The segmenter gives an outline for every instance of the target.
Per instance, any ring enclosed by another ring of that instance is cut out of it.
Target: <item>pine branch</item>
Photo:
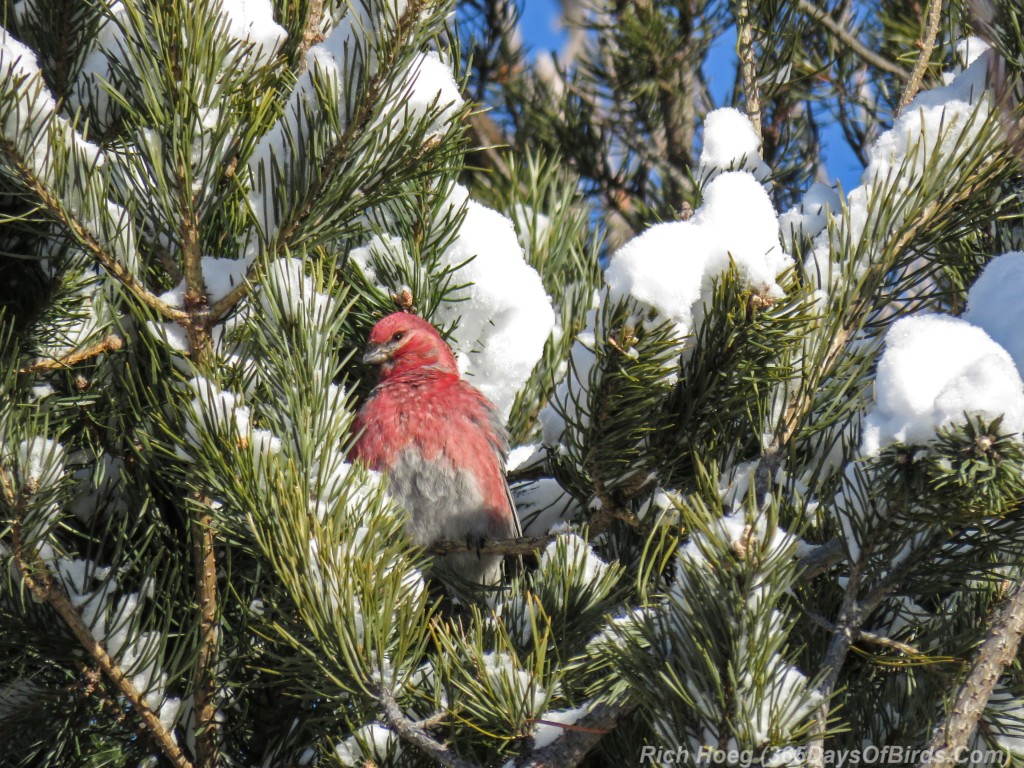
[[[904,80],[909,80],[910,74],[904,68],[879,55],[866,46],[852,33],[832,18],[827,11],[816,6],[809,0],[797,0],[797,4],[800,10],[815,19],[849,49],[867,63],[879,69],[890,73]]]
[[[63,585],[54,578],[37,550],[26,545],[23,538],[24,494],[16,494],[11,479],[4,469],[0,467],[0,485],[5,501],[15,512],[15,518],[11,527],[14,559],[23,582],[37,601],[49,605],[58,615],[82,646],[136,713],[141,723],[136,723],[141,735],[148,738],[160,753],[177,768],[193,768],[193,764],[188,760],[170,732],[165,728],[160,719],[145,702],[145,697],[135,686],[132,680],[110,656],[73,605]]]
[[[868,564],[872,561],[875,549],[888,532],[885,526],[880,526],[865,543],[859,558],[853,565],[850,571],[830,643],[821,666],[827,673],[816,689],[823,695],[823,702],[817,714],[817,720],[810,745],[819,747],[809,751],[810,759],[808,763],[811,768],[823,768],[821,749],[831,698],[852,644],[861,633],[862,624],[903,581],[911,570],[921,564],[921,560],[933,549],[924,541],[915,551],[901,560],[893,567],[862,597],[860,592]]]
[[[400,53],[407,44],[422,11],[426,5],[426,0],[412,0],[399,19],[395,35],[389,41],[389,47],[381,59],[377,71],[368,81],[359,108],[348,123],[342,136],[324,160],[319,183],[305,194],[303,204],[294,209],[289,219],[283,222],[273,242],[271,261],[294,249],[294,238],[300,227],[308,218],[316,202],[323,194],[337,169],[349,158],[358,139],[370,126],[382,90]],[[249,292],[258,281],[261,261],[257,260],[247,271],[246,278],[210,307],[208,316],[209,322],[214,323],[226,316]]]
[[[848,343],[861,328],[876,299],[875,291],[892,267],[894,257],[908,248],[917,236],[958,204],[976,193],[979,182],[965,185],[954,193],[945,197],[938,197],[925,205],[894,241],[885,244],[885,253],[869,267],[859,289],[859,293],[849,304],[841,325],[831,339],[828,348],[814,366],[814,372],[790,401],[780,423],[780,429],[762,459],[778,460],[782,450],[792,440],[804,419],[813,407],[819,383],[825,380],[844,355]],[[974,176],[979,179],[984,178],[985,169],[996,160],[989,157]]]
[[[974,732],[997,682],[1005,669],[1015,658],[1024,630],[1024,583],[1017,581],[994,616],[987,637],[975,655],[970,672],[957,691],[952,708],[943,723],[935,729],[926,753],[932,756],[932,760],[919,763],[924,768],[939,768],[952,762],[963,750]]]
[[[101,340],[87,347],[75,350],[60,358],[48,359],[44,358],[36,359],[19,369],[19,373],[26,374],[35,374],[57,369],[68,368],[108,352],[117,351],[123,348],[124,342],[122,338],[115,334],[108,334]]]
[[[942,6],[941,0],[929,0],[927,25],[924,36],[919,42],[920,52],[900,100],[896,112],[901,113],[914,97],[920,89],[924,75],[927,70],[931,54],[934,49],[940,25]]]
[[[204,367],[208,357],[211,342],[207,312],[208,298],[201,261],[200,223],[195,204],[195,198],[189,189],[184,169],[179,169],[177,181],[179,200],[181,246],[185,284],[184,305],[188,314],[187,331],[190,356],[200,369]]]
[[[631,713],[635,705],[617,706],[598,704],[576,723],[571,726],[564,726],[565,732],[550,745],[515,759],[516,768],[546,768],[553,766],[568,768],[578,765],[603,737],[612,731],[624,717]],[[476,764],[459,757],[450,748],[427,733],[422,723],[418,723],[405,716],[391,691],[379,688],[375,695],[383,710],[383,721],[396,732],[401,739],[420,750],[440,764],[452,768],[481,768]]]
[[[0,138],[0,149],[19,180],[35,197],[44,211],[67,230],[75,240],[103,267],[105,271],[123,285],[139,302],[160,314],[165,319],[180,322],[188,319],[187,313],[167,304],[149,290],[101,244],[97,237],[77,218],[67,211],[57,195],[52,192],[22,160],[11,141]]]
[[[219,642],[217,622],[218,597],[214,521],[209,505],[200,493],[194,493],[190,517],[193,557],[193,571],[198,617],[198,650],[193,667],[193,694],[196,723],[195,734],[195,753],[199,766],[211,768],[219,763],[219,742],[215,695],[217,687],[216,667]],[[186,325],[190,357],[201,371],[208,365],[212,342],[207,314],[208,296],[202,268],[201,229],[195,194],[191,190],[184,167],[179,167],[176,179],[179,205],[181,245],[185,283],[184,303],[189,319]]]

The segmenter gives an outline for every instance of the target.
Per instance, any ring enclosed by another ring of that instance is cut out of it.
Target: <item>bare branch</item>
[[[942,4],[941,0],[929,0],[927,25],[924,36],[919,42],[920,46],[920,52],[900,100],[897,110],[897,115],[905,108],[919,91],[933,51],[938,33],[941,19]]]
[[[859,641],[902,653],[914,657],[920,657],[924,655],[920,650],[913,646],[891,638],[863,629],[857,629],[854,633],[854,643]],[[822,616],[808,612],[807,617],[814,623],[830,632],[834,631],[835,627]]]
[[[19,369],[19,373],[25,374],[42,372],[70,367],[105,353],[122,349],[124,345],[123,338],[114,334],[109,334],[94,344],[84,348],[74,350],[62,357],[53,359],[43,358],[36,359]]]
[[[736,0],[734,5],[737,29],[737,42],[736,47],[740,65],[740,72],[744,93],[746,112],[753,125],[759,142],[762,140],[761,102],[757,79],[752,22],[750,16],[749,0]]]
[[[323,35],[321,31],[321,25],[323,14],[323,0],[310,0],[302,38],[298,51],[297,73],[301,74],[306,68],[306,54],[313,45],[323,41]]]
[[[947,717],[935,730],[926,752],[933,759],[921,763],[922,768],[936,768],[951,764],[966,746],[1003,671],[1014,659],[1024,631],[1024,583],[1016,582],[993,617],[987,637],[974,656],[968,676],[960,686]]]
[[[535,751],[516,761],[517,768],[549,768],[554,765],[563,768],[571,768],[581,763],[586,756],[600,741],[605,735],[615,729],[620,722],[633,711],[635,705],[616,706],[603,704],[598,704],[574,725],[565,727],[565,733],[547,746]]]
[[[877,54],[866,46],[852,33],[830,16],[828,12],[816,6],[809,0],[797,0],[797,4],[800,10],[815,19],[849,49],[870,65],[894,75],[904,80],[909,79],[910,75],[904,68]]]
[[[213,765],[218,751],[216,736],[215,665],[218,642],[216,565],[212,517],[208,511],[204,513],[193,511],[191,525],[196,597],[199,616],[199,649],[193,669],[193,680],[196,723],[196,746],[197,756],[203,765]]]
[[[483,554],[524,555],[532,554],[537,550],[542,548],[556,539],[555,535],[489,540],[477,543],[473,542],[445,540],[438,541],[425,549],[431,554],[442,555],[451,553],[474,552]]]
[[[386,725],[393,729],[401,739],[418,749],[440,764],[452,768],[480,768],[477,764],[460,758],[447,746],[430,735],[421,724],[413,721],[404,715],[391,691],[383,688],[376,691],[376,697],[383,709],[383,719]]]

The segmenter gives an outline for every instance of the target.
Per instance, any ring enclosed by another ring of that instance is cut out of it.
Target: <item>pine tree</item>
[[[1024,309],[1022,12],[1012,3],[920,3],[564,2],[568,44],[557,58],[525,47],[514,3],[365,0],[21,0],[0,5],[0,586],[0,766],[598,765],[874,763],[1024,765],[1024,686],[1018,644],[1024,630]],[[443,330],[465,373],[506,415],[514,447],[508,470],[525,537],[480,546],[523,558],[498,588],[454,594],[430,577],[431,556],[471,545],[442,541],[424,551],[410,545],[384,477],[347,461],[353,415],[375,381],[358,354],[374,321],[399,308],[418,312]],[[857,186],[843,190],[826,175],[826,125],[836,124],[866,168]],[[738,54],[732,91],[718,104],[707,63],[733,34]]]

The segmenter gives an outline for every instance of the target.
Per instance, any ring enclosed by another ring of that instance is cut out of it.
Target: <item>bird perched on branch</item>
[[[357,440],[349,456],[386,475],[391,493],[411,515],[407,527],[415,544],[426,546],[441,540],[479,541],[489,538],[509,538],[521,536],[520,526],[504,475],[509,442],[502,418],[490,401],[460,376],[454,355],[437,330],[426,320],[407,312],[397,312],[380,320],[373,329],[362,361],[380,368],[380,381],[358,413],[352,428]],[[438,559],[444,569],[467,581],[493,585],[500,580],[501,555],[450,553]]]

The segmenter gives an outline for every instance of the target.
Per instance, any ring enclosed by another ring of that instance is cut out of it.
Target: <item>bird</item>
[[[372,328],[362,362],[379,368],[379,381],[353,419],[352,434],[356,437],[348,457],[384,474],[390,494],[398,500],[409,515],[406,528],[415,545],[428,546],[440,540],[466,541],[477,544],[477,551],[451,553],[435,558],[435,571],[455,576],[457,580],[490,586],[500,584],[502,556],[479,553],[479,543],[485,539],[520,538],[520,524],[504,473],[509,446],[508,436],[500,412],[478,389],[461,377],[454,354],[437,329],[426,320],[405,310],[385,316]]]

